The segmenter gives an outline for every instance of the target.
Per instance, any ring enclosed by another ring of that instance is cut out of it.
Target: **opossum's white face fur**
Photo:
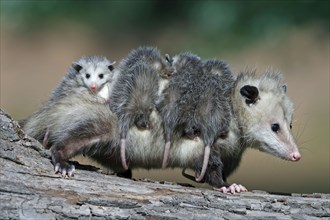
[[[233,103],[234,110],[237,115],[243,134],[245,142],[249,145],[263,151],[283,159],[293,161],[298,161],[301,157],[295,140],[291,132],[293,108],[293,105],[287,96],[286,91],[286,85],[283,84],[281,75],[276,73],[268,72],[261,76],[256,76],[254,73],[242,74],[238,77],[235,88]]]
[[[113,63],[110,63],[106,58],[100,57],[84,57],[77,62],[73,64],[73,67],[78,73],[81,77],[83,86],[84,86],[94,93],[99,92],[103,87],[106,83],[111,81],[113,76]]]

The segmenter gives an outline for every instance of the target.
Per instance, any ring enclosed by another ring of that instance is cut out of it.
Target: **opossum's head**
[[[196,122],[193,122],[196,120],[192,120],[185,123],[183,125],[182,137],[194,140],[198,140],[195,138],[199,138],[201,135],[201,130],[199,126]]]
[[[213,59],[209,60],[207,60],[203,62],[203,69],[206,74],[211,74],[223,76],[224,75],[230,77],[231,79],[233,78],[232,75],[230,68],[228,64],[221,60]]]
[[[150,120],[150,115],[152,111],[150,109],[150,111],[138,113],[135,115],[134,122],[135,126],[139,129],[150,129],[151,125]]]
[[[86,56],[88,57],[84,57],[77,61],[72,64],[73,68],[80,77],[81,81],[80,83],[94,93],[100,90],[103,86],[103,85],[111,80],[113,76],[113,72],[114,68],[113,65],[115,62],[112,63],[104,57],[94,56]]]
[[[138,129],[142,129],[142,130],[146,129],[150,129],[152,127],[151,122],[151,117],[150,119],[151,114],[154,109],[152,105],[139,105],[137,104],[134,108],[129,111],[129,114],[131,114],[131,121]]]
[[[279,73],[268,72],[261,76],[256,76],[254,72],[252,73],[242,74],[238,76],[234,90],[233,107],[239,121],[242,131],[244,140],[253,147],[283,159],[293,161],[298,161],[301,157],[296,143],[291,131],[292,125],[293,104],[289,99],[286,92],[287,88],[282,81],[282,77]]]
[[[128,56],[125,60],[125,66],[131,67],[137,62],[141,62],[147,64],[151,67],[157,72],[159,76],[165,79],[169,78],[174,74],[174,70],[171,66],[169,60],[163,57],[158,49],[159,48],[148,46],[143,46],[138,48],[131,51]]]
[[[184,70],[190,72],[190,73],[201,72],[202,70],[202,62],[200,58],[196,55],[189,52],[186,52],[176,55],[172,58],[167,58],[171,64],[171,65],[175,72],[176,73]]]
[[[174,73],[175,75],[175,70],[171,65],[171,60],[169,57],[169,55],[166,55],[164,59],[159,53],[159,55],[152,57],[152,60],[151,65],[156,71],[160,77],[164,79],[169,79]]]

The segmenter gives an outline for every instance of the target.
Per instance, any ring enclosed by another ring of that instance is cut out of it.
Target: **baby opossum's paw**
[[[75,176],[73,174],[75,170],[75,166],[74,165],[67,162],[61,162],[63,163],[57,162],[59,163],[56,163],[54,167],[55,171],[55,173],[61,173],[63,177],[71,177]]]
[[[229,187],[224,186],[220,188],[213,188],[214,190],[219,191],[225,193],[229,193],[233,194],[242,192],[246,192],[248,191],[245,187],[240,184],[233,183],[232,185],[228,186]]]

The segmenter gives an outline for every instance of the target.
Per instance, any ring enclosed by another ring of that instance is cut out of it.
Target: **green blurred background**
[[[38,109],[64,75],[71,62],[84,55],[99,54],[119,62],[132,49],[142,45],[155,45],[164,53],[174,54],[184,51],[190,51],[206,59],[216,57],[229,62],[235,74],[249,67],[256,67],[260,73],[270,66],[283,72],[288,86],[288,92],[296,107],[293,126],[293,131],[303,156],[302,160],[296,163],[288,162],[254,150],[247,151],[238,170],[229,178],[229,182],[241,183],[251,190],[256,189],[278,192],[297,192],[301,193],[330,192],[329,177],[329,12],[329,0],[253,1],[99,1],[31,1],[1,0],[1,54],[0,58],[1,70],[1,108],[17,119],[25,118]],[[162,170],[138,170],[133,172],[134,178],[141,178],[192,183],[182,177],[179,169]],[[205,184],[196,184],[200,187],[209,187]],[[90,162],[79,157],[79,161]]]

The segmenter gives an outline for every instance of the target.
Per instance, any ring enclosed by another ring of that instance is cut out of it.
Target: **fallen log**
[[[18,123],[0,109],[0,172],[1,176],[0,193],[0,219],[314,219],[319,218],[330,219],[330,194],[322,194],[318,193],[308,194],[271,193],[260,191],[254,191],[232,195],[206,189],[189,187],[174,183],[127,179],[102,173],[98,168],[91,166],[78,166],[74,178],[63,178],[59,175],[54,173],[49,150],[44,149],[40,143],[24,134]]]

